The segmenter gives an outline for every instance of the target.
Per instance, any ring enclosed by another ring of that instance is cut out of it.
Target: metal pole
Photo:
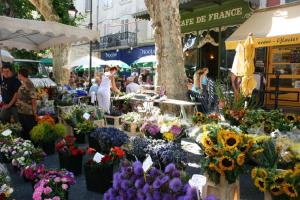
[[[92,80],[91,82],[92,78],[92,41],[90,41],[90,53],[89,57],[90,55],[89,64],[89,87],[93,86],[92,85]],[[92,25],[93,27],[92,20],[92,0],[90,0],[90,20],[89,27],[92,31]]]
[[[222,58],[221,60],[222,54],[222,30],[221,26],[219,26],[219,30],[218,37],[219,42],[217,43],[219,43],[218,54],[218,65],[217,76],[219,80],[221,79],[220,68],[221,68],[221,64]]]

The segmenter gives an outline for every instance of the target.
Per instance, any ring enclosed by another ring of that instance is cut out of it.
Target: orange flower
[[[54,120],[51,116],[47,114],[47,115],[42,116],[38,116],[38,123],[49,123],[51,125],[55,125],[55,121]]]
[[[119,147],[115,147],[112,149],[112,153],[116,154],[119,158],[121,158],[125,156],[125,152]]]
[[[92,148],[88,148],[87,153],[88,154],[92,154],[96,153],[96,150]]]

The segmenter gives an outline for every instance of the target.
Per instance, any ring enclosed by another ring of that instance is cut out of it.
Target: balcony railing
[[[119,33],[107,35],[106,36],[100,37],[100,46],[99,44],[100,49],[113,48],[113,47],[126,46],[131,47],[136,46],[137,42],[137,34],[133,32],[121,32],[123,33]]]

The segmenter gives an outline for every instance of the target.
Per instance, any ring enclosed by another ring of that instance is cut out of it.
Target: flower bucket
[[[75,133],[74,136],[76,139],[76,143],[81,144],[85,144],[85,135],[87,134],[83,133],[78,133],[80,134]]]
[[[208,181],[202,192],[202,197],[204,198],[209,195],[213,195],[216,196],[217,199],[224,200],[240,200],[240,187],[239,180],[232,184],[229,184],[226,179],[225,176],[221,176],[220,179],[220,183],[218,184],[217,185],[210,181]],[[207,178],[210,178],[207,176],[206,174]]]
[[[55,153],[55,141],[50,141],[48,142],[43,142],[42,141],[41,146],[43,150],[47,155],[51,155]]]
[[[86,184],[87,190],[99,193],[104,193],[112,186],[113,172],[113,165],[104,166],[100,168],[93,168],[87,164],[85,164],[84,167],[86,182]]]
[[[272,200],[272,197],[270,192],[269,191],[265,191],[264,194],[264,200]]]
[[[74,155],[67,155],[63,153],[59,152],[59,158],[60,168],[63,169],[63,168],[69,171],[74,173],[74,175],[80,175],[82,172],[82,159],[83,159],[82,155],[72,156]]]
[[[95,149],[97,152],[100,148],[100,147],[97,140],[93,137],[92,138],[89,134],[88,139],[88,141],[89,147]]]

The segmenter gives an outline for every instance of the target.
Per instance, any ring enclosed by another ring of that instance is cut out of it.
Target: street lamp
[[[69,17],[72,21],[73,20],[76,18],[76,15],[78,11],[74,6],[72,3],[70,7],[68,10]]]

